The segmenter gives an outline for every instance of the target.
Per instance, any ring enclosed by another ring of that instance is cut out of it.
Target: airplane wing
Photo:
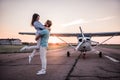
[[[120,32],[103,32],[99,33],[85,33],[83,34],[87,37],[101,37],[104,36],[102,37],[107,36],[120,36]],[[50,36],[64,37],[82,37],[82,34],[80,33],[51,33]],[[35,33],[33,32],[19,32],[19,34],[26,35],[35,35]]]
[[[68,37],[77,36],[79,34],[77,33],[51,33],[50,36],[57,36],[64,37]],[[19,34],[24,35],[35,35],[35,33],[33,32],[19,32]]]
[[[76,37],[81,33],[51,33],[50,36],[54,36],[61,37]]]
[[[120,32],[102,32],[100,33],[84,33],[84,36],[89,37],[96,37],[109,36],[119,36],[120,34]],[[82,34],[80,33],[52,33],[49,35],[53,36],[64,37],[82,37]]]
[[[24,35],[35,35],[35,33],[33,32],[19,32],[19,34]]]

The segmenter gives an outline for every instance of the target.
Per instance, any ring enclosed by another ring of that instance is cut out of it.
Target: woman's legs
[[[37,45],[33,46],[24,46],[24,47],[20,49],[20,51],[29,50],[39,49],[41,39],[39,38],[37,41]]]
[[[29,50],[38,49],[40,48],[36,45],[37,46],[24,46],[24,47],[20,49],[20,51]]]
[[[30,64],[32,59],[37,51],[37,49],[32,50],[34,51],[29,55],[29,64]]]
[[[33,51],[29,56],[29,63],[31,63],[31,61],[35,54],[39,48],[40,46],[39,47],[40,43],[40,39],[41,41],[40,37],[38,41],[37,39],[37,45],[35,46],[31,46],[27,48],[29,49],[33,49]]]

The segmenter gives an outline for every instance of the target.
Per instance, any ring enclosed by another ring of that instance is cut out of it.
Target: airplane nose
[[[83,46],[83,49],[87,48],[85,47],[87,46]]]

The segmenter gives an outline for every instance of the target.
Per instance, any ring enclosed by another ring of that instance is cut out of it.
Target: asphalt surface
[[[47,54],[47,73],[44,75],[36,75],[37,71],[41,69],[41,64],[39,56],[39,54],[37,53],[32,60],[31,64],[28,64],[28,55],[31,53],[27,53],[9,54],[0,54],[0,80],[120,80],[120,50],[111,49],[103,48],[96,48],[104,53],[102,58],[99,58],[98,54],[96,54],[93,52],[87,52],[86,58],[84,60],[80,52],[76,52],[70,48],[63,48],[65,49],[50,50]],[[66,57],[66,52],[69,51],[71,52],[71,56],[70,57]]]

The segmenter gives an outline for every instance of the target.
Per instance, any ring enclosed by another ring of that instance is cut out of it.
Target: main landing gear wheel
[[[99,52],[99,57],[102,58],[102,52]]]
[[[67,57],[70,57],[70,53],[71,52],[67,51]]]

